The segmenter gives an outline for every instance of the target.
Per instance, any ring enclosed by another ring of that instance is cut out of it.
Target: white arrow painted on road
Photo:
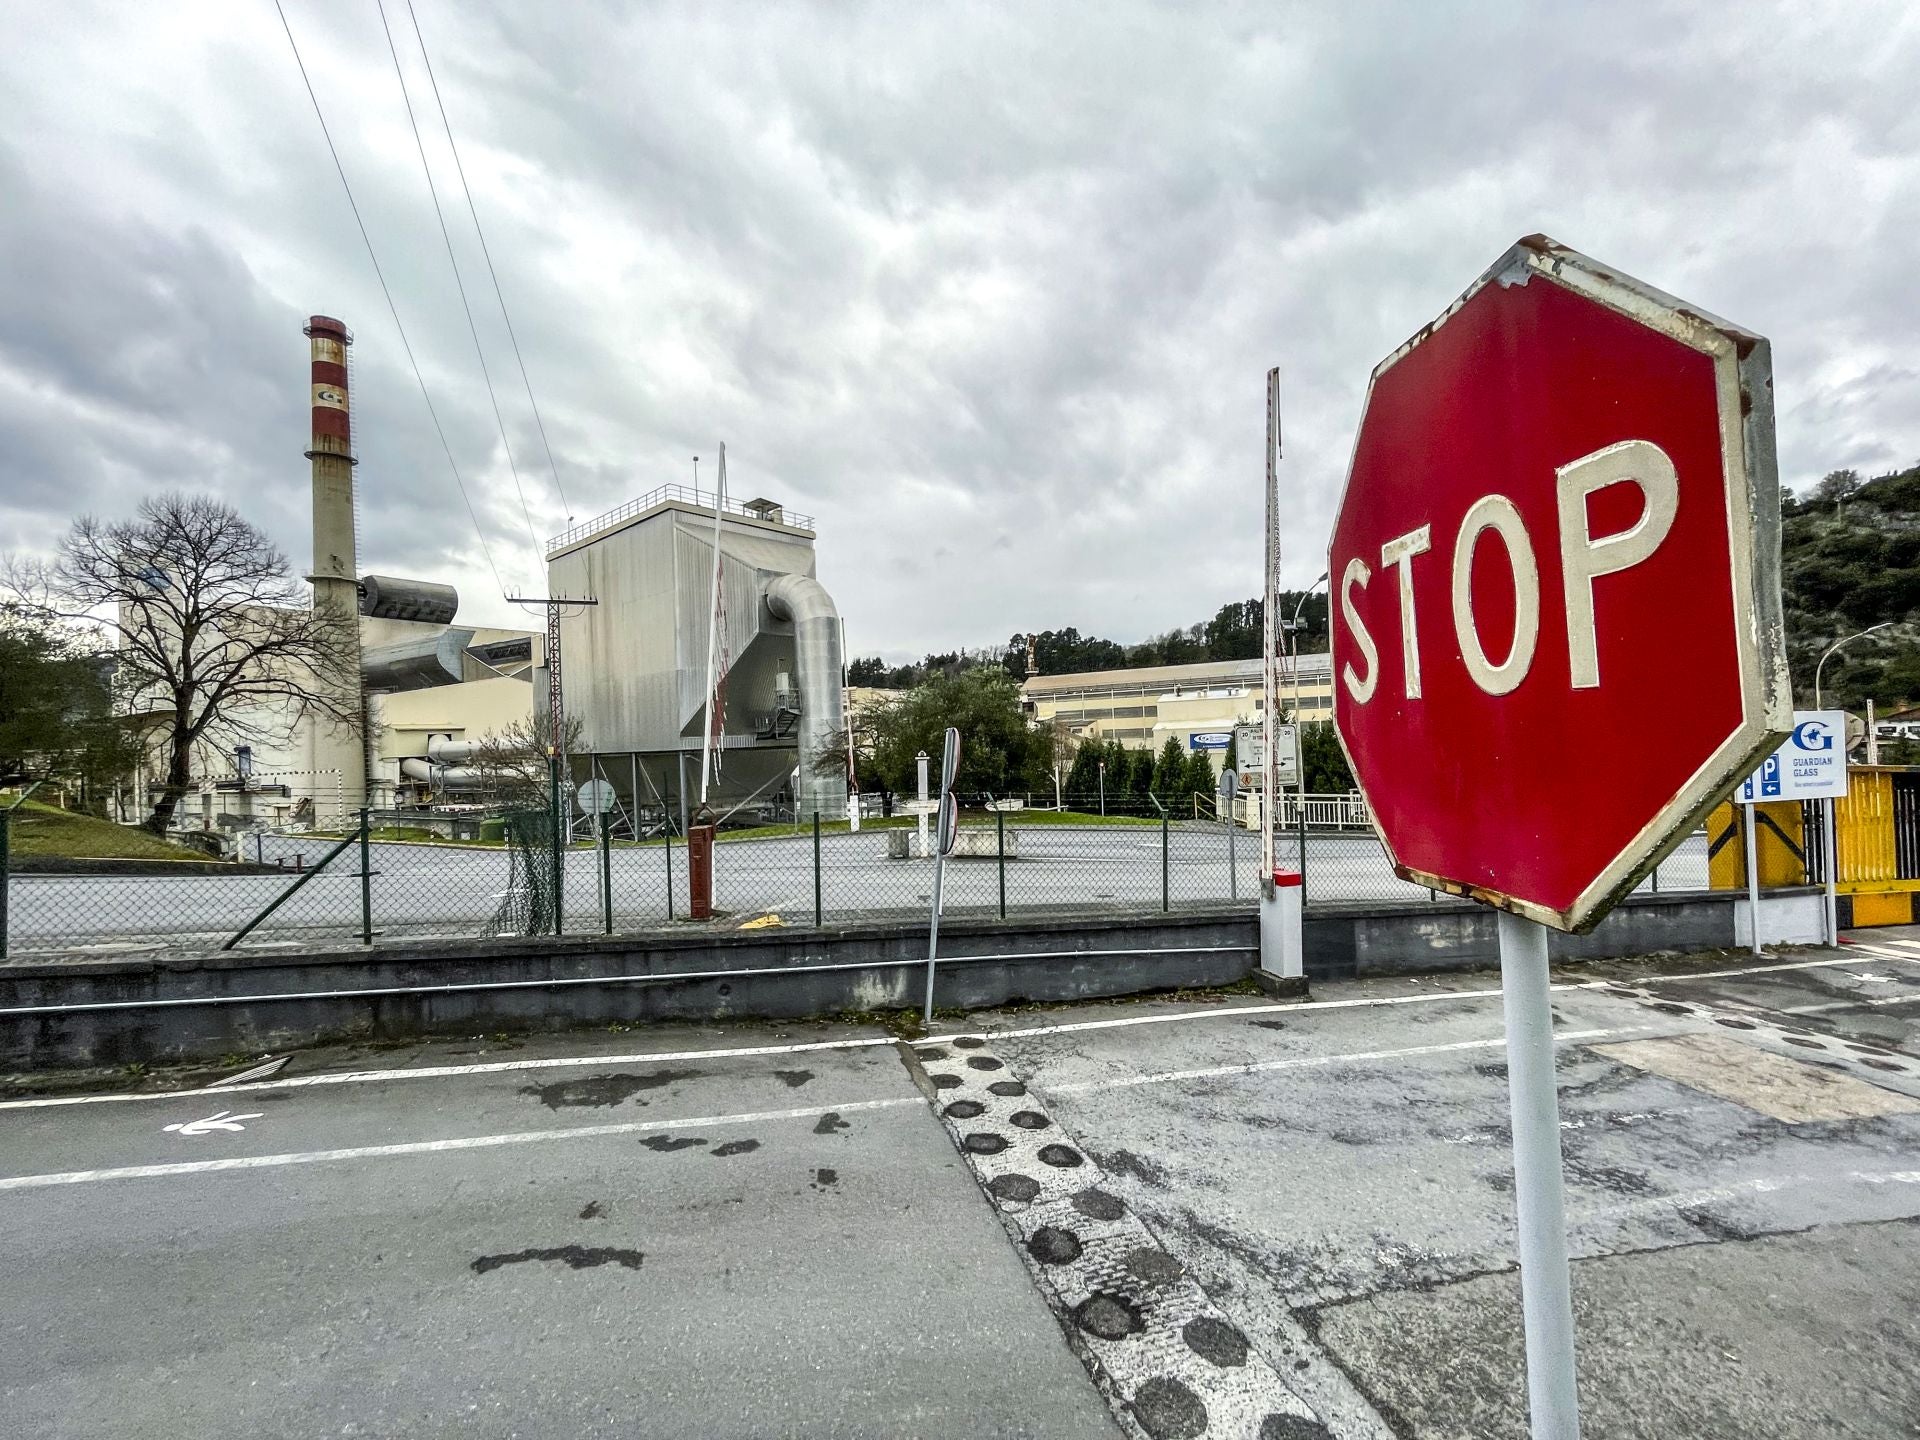
[[[240,1132],[245,1128],[240,1122],[262,1117],[264,1112],[236,1115],[224,1110],[206,1118],[190,1122],[178,1122],[162,1127],[165,1132],[176,1132],[184,1136],[200,1136],[217,1131]]]

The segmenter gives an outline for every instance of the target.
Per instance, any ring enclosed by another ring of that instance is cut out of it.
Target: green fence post
[[[557,937],[563,933],[563,881],[565,852],[563,838],[563,816],[561,811],[559,758],[557,752],[549,752],[550,784],[550,810],[552,853],[553,934]]]
[[[10,812],[0,809],[0,961],[8,956],[8,934],[10,879]]]
[[[666,862],[666,887],[667,917],[669,921],[674,920],[672,858],[672,832],[670,826],[663,825],[663,833]]]
[[[813,833],[814,907],[814,916],[816,928],[822,927],[823,920],[821,822],[817,807],[812,817]]]
[[[606,813],[602,811],[599,821],[601,860],[601,874],[605,933],[610,935],[614,932],[613,903],[611,885],[611,830]]]
[[[998,856],[999,916],[1004,921],[1007,913],[1006,899],[1005,838],[1004,811],[996,809]]]
[[[371,882],[370,829],[370,809],[363,807],[360,812],[360,843],[362,919],[362,943],[370,947],[373,936]]]

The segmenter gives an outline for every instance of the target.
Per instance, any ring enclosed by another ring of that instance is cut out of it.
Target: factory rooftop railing
[[[706,509],[715,508],[715,494],[676,484],[666,484],[601,515],[576,525],[549,540],[548,549],[550,554],[597,534],[627,519],[647,512],[670,501],[679,501]],[[765,521],[813,533],[815,527],[814,517],[778,507],[758,506],[729,498],[723,505],[724,512],[744,519]]]

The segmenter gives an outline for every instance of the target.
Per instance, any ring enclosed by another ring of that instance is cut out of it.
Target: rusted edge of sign
[[[1695,824],[1747,777],[1792,729],[1792,699],[1781,591],[1781,527],[1770,344],[1766,339],[1540,234],[1522,237],[1441,313],[1379,363],[1371,374],[1361,414],[1364,419],[1379,379],[1490,284],[1523,285],[1540,279],[1556,283],[1710,356],[1715,368],[1736,614],[1751,615],[1752,629],[1738,636],[1743,722],[1586,890],[1566,910],[1555,910],[1499,892],[1433,875],[1402,863],[1396,856],[1338,723],[1338,664],[1329,656],[1335,692],[1335,734],[1366,803],[1369,819],[1397,876],[1412,883],[1509,911],[1563,932],[1588,932],[1684,840]],[[1335,515],[1343,512],[1353,470],[1352,456]],[[1328,571],[1333,569],[1329,534]]]

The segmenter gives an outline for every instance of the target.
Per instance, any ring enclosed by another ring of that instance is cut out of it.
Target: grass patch
[[[163,841],[146,831],[28,801],[10,813],[10,848],[13,855],[27,857],[182,860],[207,861],[205,852]]]

